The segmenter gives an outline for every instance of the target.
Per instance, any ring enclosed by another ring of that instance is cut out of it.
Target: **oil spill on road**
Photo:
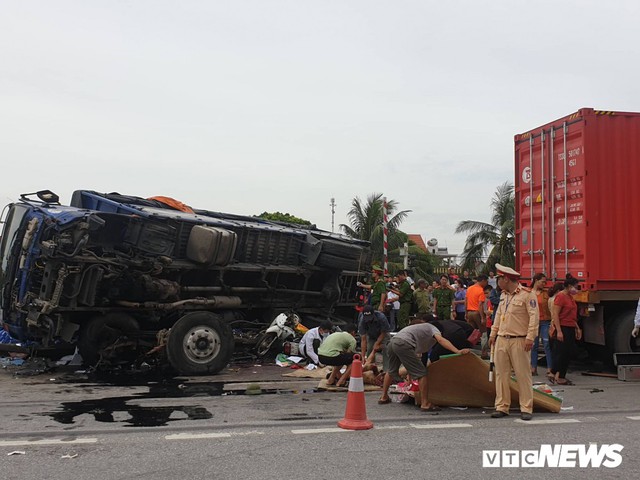
[[[166,426],[171,422],[187,420],[205,420],[213,418],[213,414],[204,407],[197,405],[142,406],[135,403],[144,399],[168,399],[189,397],[258,394],[287,394],[312,393],[316,390],[290,390],[261,388],[257,390],[224,390],[225,382],[202,382],[190,384],[166,381],[160,384],[147,384],[150,391],[127,396],[101,398],[62,403],[59,410],[40,414],[62,424],[76,424],[76,418],[84,414],[92,415],[95,421],[109,423],[121,423],[125,426],[142,427],[149,427]],[[96,387],[95,383],[79,387]]]
[[[65,402],[61,404],[61,411],[45,413],[41,415],[50,416],[54,421],[64,424],[73,424],[78,416],[85,414],[93,415],[95,421],[110,423],[122,423],[126,426],[147,427],[165,426],[170,422],[182,420],[196,420],[209,419],[214,416],[206,409],[200,406],[159,406],[149,407],[127,403],[133,399],[137,399],[141,397],[113,397],[107,398],[80,401],[76,402]],[[122,412],[127,414],[127,418],[120,419]],[[179,414],[174,416],[174,412]]]

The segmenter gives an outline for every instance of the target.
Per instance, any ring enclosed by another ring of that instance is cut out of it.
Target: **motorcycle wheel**
[[[256,350],[256,354],[261,357],[267,354],[275,344],[278,337],[275,332],[270,332],[263,334],[257,343]]]

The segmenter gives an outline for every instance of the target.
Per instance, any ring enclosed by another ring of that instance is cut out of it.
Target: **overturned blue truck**
[[[309,227],[267,221],[258,218],[193,209],[165,197],[144,198],[83,190],[74,192],[69,206],[62,206],[57,195],[48,190],[22,195],[20,200],[5,207],[0,245],[0,318],[3,327],[17,340],[45,346],[58,342],[75,342],[86,363],[116,362],[153,352],[182,374],[214,374],[225,368],[234,351],[234,333],[242,330],[241,326],[266,324],[283,311],[295,311],[308,326],[327,318],[338,322],[352,320],[357,299],[357,280],[371,263],[369,243]]]

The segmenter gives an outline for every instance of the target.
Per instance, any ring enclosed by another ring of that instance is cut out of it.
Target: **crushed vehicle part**
[[[319,229],[188,207],[167,197],[142,198],[111,193],[103,194],[86,190],[75,191],[69,206],[60,205],[58,196],[47,190],[21,196],[20,200],[7,206],[0,244],[0,321],[18,341],[44,347],[75,341],[86,363],[116,364],[145,358],[148,354],[164,355],[173,368],[183,374],[216,373],[226,366],[234,351],[234,335],[238,333],[240,345],[258,340],[258,336],[235,326],[240,322],[260,330],[282,312],[294,310],[309,327],[325,318],[338,323],[353,320],[361,271],[370,267],[371,255],[368,243]],[[161,344],[156,337],[160,331],[170,331]]]

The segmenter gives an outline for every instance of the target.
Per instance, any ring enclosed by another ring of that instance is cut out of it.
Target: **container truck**
[[[353,319],[360,272],[371,264],[369,243],[309,227],[273,222],[251,217],[192,208],[167,197],[146,198],[81,190],[74,192],[69,206],[60,205],[58,196],[48,190],[25,195],[5,208],[0,246],[0,325],[22,343],[44,346],[60,343],[76,343],[86,363],[120,363],[156,353],[182,374],[216,373],[225,367],[233,352],[237,326],[269,324],[277,315],[294,311],[307,325],[328,318],[338,322]]]
[[[584,341],[588,344],[604,346],[609,353],[638,351],[639,341],[631,337],[634,316],[640,293],[640,202],[637,197],[640,181],[640,113],[595,110],[591,108],[583,108],[572,114],[515,136],[516,266],[525,281],[538,272],[545,273],[550,281],[563,281],[568,272],[580,281],[581,291],[576,298],[583,318]]]

